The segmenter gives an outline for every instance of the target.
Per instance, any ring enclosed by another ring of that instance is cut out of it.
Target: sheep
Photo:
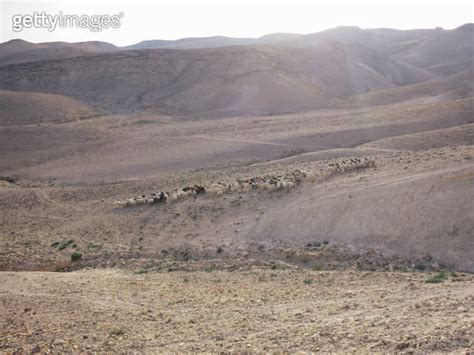
[[[249,191],[251,189],[251,185],[247,182],[245,181],[240,184],[241,188],[241,191]]]
[[[196,192],[196,194],[202,194],[206,192],[206,191],[205,187],[198,185],[194,185],[194,188]]]
[[[145,204],[146,202],[145,198],[141,197],[139,198],[135,198],[135,201],[137,205],[140,204]]]
[[[238,191],[240,190],[240,186],[238,182],[233,182],[235,183],[231,183],[230,186],[230,191]]]
[[[179,190],[175,190],[177,195],[177,198],[178,200],[183,198],[185,197],[185,193],[180,189]]]
[[[184,194],[187,196],[191,196],[195,193],[194,192],[193,190],[187,190],[183,189]]]
[[[289,189],[294,187],[306,180],[314,181],[315,179],[333,174],[339,172],[346,172],[363,168],[376,166],[374,158],[365,157],[363,158],[348,158],[331,161],[323,161],[327,168],[322,168],[318,171],[308,166],[291,171],[287,171],[282,175],[272,175],[258,176],[246,179],[237,179],[233,182],[229,183],[228,181],[218,182],[208,187],[197,185],[188,186],[181,189],[176,189],[170,192],[166,192],[152,193],[148,196],[144,195],[123,201],[115,201],[116,204],[124,206],[133,206],[141,204],[152,204],[178,201],[188,196],[192,196],[209,192],[221,195],[228,192],[237,191],[248,191],[252,189],[262,189],[266,190],[283,189]]]
[[[126,203],[126,206],[133,206],[137,204],[135,200],[136,199],[127,199],[125,203]]]
[[[167,202],[173,202],[177,201],[178,197],[178,195],[176,191],[177,190],[170,192],[168,197]]]

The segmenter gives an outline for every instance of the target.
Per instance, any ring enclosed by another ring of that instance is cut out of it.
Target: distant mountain
[[[347,43],[357,43],[391,56],[397,59],[418,67],[428,69],[433,66],[450,64],[454,66],[474,61],[474,39],[473,32],[469,30],[474,24],[466,24],[454,30],[444,30],[440,28],[425,30],[404,30],[382,29],[371,29],[363,30],[357,27],[340,27],[317,33],[303,36],[292,42],[292,45],[305,46],[332,41]],[[468,68],[461,66],[458,71],[463,71]],[[455,74],[451,70],[448,75]]]
[[[51,59],[66,58],[87,55],[91,53],[114,51],[118,49],[117,47],[109,43],[96,41],[72,43],[60,42],[33,43],[17,39],[6,42],[0,44],[0,65]]]
[[[347,44],[359,44],[403,61],[411,65],[430,70],[432,66],[436,70],[443,66],[451,66],[444,74],[449,75],[464,71],[471,65],[474,58],[474,43],[473,32],[474,24],[469,23],[452,30],[445,30],[441,28],[413,30],[375,29],[363,29],[353,26],[343,26],[307,35],[295,34],[271,34],[257,38],[233,38],[220,36],[199,38],[186,38],[174,41],[166,40],[158,40],[144,41],[121,49],[171,48],[176,49],[209,48],[239,45],[273,45],[305,47],[330,42],[339,42]],[[437,72],[443,74],[443,68]]]
[[[122,47],[122,49],[152,49],[159,48],[182,49],[205,48],[210,48],[235,45],[244,45],[253,44],[256,40],[248,38],[233,38],[221,36],[215,36],[213,37],[187,38],[176,40],[148,40],[126,47]]]
[[[296,34],[276,33],[263,36],[259,38],[234,38],[222,36],[191,38],[186,38],[175,40],[149,40],[140,42],[130,46],[122,47],[122,49],[154,49],[158,48],[181,49],[211,48],[228,46],[241,45],[272,44],[284,43],[296,39],[304,35]]]
[[[474,32],[474,23],[469,23],[465,24],[456,28],[456,30],[461,31],[463,31]]]
[[[148,110],[174,116],[199,117],[220,117],[234,115],[261,115],[365,105],[378,105],[416,100],[439,100],[463,98],[473,95],[472,79],[474,74],[474,35],[472,24],[466,24],[453,30],[433,29],[410,30],[378,29],[362,29],[358,27],[339,27],[308,35],[279,33],[253,39],[224,37],[186,38],[175,41],[159,40],[145,41],[122,49],[103,42],[64,43],[58,42],[37,44],[16,40],[0,44],[0,89],[65,95],[101,110],[112,112],[130,112]]]
[[[0,87],[7,90],[44,92],[67,95],[111,112],[126,112],[137,109],[155,108],[169,115],[197,116],[202,115],[219,116],[249,114],[270,114],[302,111],[321,108],[344,107],[346,97],[376,90],[386,89],[431,79],[433,75],[357,44],[332,43],[302,48],[271,46],[244,46],[183,50],[162,49],[112,52],[54,61],[18,64],[0,68]],[[16,80],[21,75],[22,81]]]

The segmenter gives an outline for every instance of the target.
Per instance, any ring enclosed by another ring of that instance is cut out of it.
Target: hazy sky
[[[119,45],[128,45],[147,39],[176,39],[184,37],[195,37],[221,35],[236,37],[256,37],[273,32],[310,33],[338,26],[358,26],[362,28],[373,28],[386,27],[402,29],[442,27],[446,29],[451,29],[468,22],[474,22],[473,15],[474,8],[473,1],[458,0],[437,2],[414,0],[385,1],[381,0],[371,2],[351,1],[289,1],[247,0],[238,2],[234,0],[206,1],[179,0],[171,1],[136,1],[124,2],[108,0],[62,1],[64,2],[18,0],[14,1],[0,0],[0,43],[17,37],[33,42],[56,41],[67,41],[71,42],[93,40],[107,41]],[[95,33],[83,28],[48,30],[44,28],[25,28],[19,32],[14,32],[12,28],[12,16],[17,15],[29,15],[36,11],[56,16],[60,11],[66,15],[112,15],[123,13],[120,23],[121,27],[116,29],[110,28]]]

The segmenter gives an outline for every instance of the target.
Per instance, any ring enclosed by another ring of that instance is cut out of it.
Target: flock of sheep
[[[202,194],[215,194],[220,195],[232,192],[245,192],[253,189],[274,190],[289,189],[299,184],[304,180],[313,179],[320,177],[327,176],[337,173],[350,171],[363,168],[367,168],[375,166],[375,160],[368,158],[350,158],[328,162],[328,169],[321,169],[317,173],[310,167],[294,170],[284,175],[269,175],[255,177],[246,179],[237,179],[233,182],[218,182],[207,187],[199,185],[188,186],[181,189],[177,189],[167,192],[162,191],[157,193],[153,193],[115,202],[121,206],[133,206],[145,204],[155,204],[176,202],[190,196],[196,196]]]

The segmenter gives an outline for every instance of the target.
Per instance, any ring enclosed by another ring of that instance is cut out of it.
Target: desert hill
[[[25,62],[63,58],[67,58],[90,54],[91,53],[112,51],[118,48],[109,43],[97,41],[81,42],[74,43],[60,42],[33,43],[22,40],[12,40],[1,44],[0,45],[0,65]]]
[[[463,72],[449,76],[438,77],[418,83],[389,89],[376,91],[360,95],[356,95],[350,98],[351,102],[364,106],[386,105],[394,103],[409,102],[413,100],[424,101],[437,101],[459,99],[473,96],[474,92],[474,73],[471,69]]]
[[[206,48],[230,46],[236,45],[279,44],[285,44],[303,36],[299,34],[283,33],[275,33],[256,38],[234,38],[222,36],[190,38],[184,38],[176,40],[148,40],[140,42],[130,46],[122,47],[124,49],[141,49],[162,48],[177,49]]]
[[[220,36],[201,38],[187,38],[176,40],[153,40],[145,41],[123,48],[124,49],[167,48],[177,49],[219,47],[237,45],[275,44],[286,46],[309,46],[331,42],[339,42],[347,44],[359,44],[389,55],[412,65],[427,69],[450,64],[451,68],[448,74],[454,74],[472,67],[472,60],[474,56],[473,24],[466,24],[452,30],[445,30],[441,28],[414,30],[374,29],[364,29],[354,26],[342,26],[324,31],[305,35],[295,34],[272,34],[256,38],[232,38]]]
[[[327,43],[303,48],[294,48],[275,46],[241,46],[188,50],[170,50],[164,49],[112,52],[72,58],[11,65],[7,67],[0,67],[0,88],[15,91],[31,91],[66,95],[111,112],[128,112],[136,110],[153,109],[169,115],[184,116],[220,116],[298,112],[324,108],[344,107],[348,96],[424,81],[433,78],[432,74],[401,62],[368,48],[354,44]],[[23,80],[17,81],[19,75]]]
[[[222,37],[186,38],[174,41],[152,40],[121,48],[102,42],[65,43],[57,42],[37,44],[16,40],[0,44],[0,90],[36,92],[65,95],[111,113],[125,113],[145,111],[180,117],[214,117],[279,114],[365,105],[381,105],[418,100],[450,100],[473,96],[472,80],[474,73],[474,44],[470,23],[452,30],[434,29],[410,30],[376,29],[362,29],[358,27],[340,27],[307,35],[276,33],[254,39]]]
[[[51,122],[65,122],[77,119],[92,117],[98,114],[96,110],[85,104],[66,96],[50,94],[26,92],[0,91],[0,126],[19,125],[24,125]]]
[[[400,30],[341,27],[309,35],[273,34],[254,39],[217,37],[143,42],[129,48],[117,48],[106,43],[30,43],[18,40],[0,44],[0,305],[0,349],[13,353],[114,352],[251,352],[472,353],[474,334],[472,311],[474,283],[474,111],[473,24],[453,29]]]

